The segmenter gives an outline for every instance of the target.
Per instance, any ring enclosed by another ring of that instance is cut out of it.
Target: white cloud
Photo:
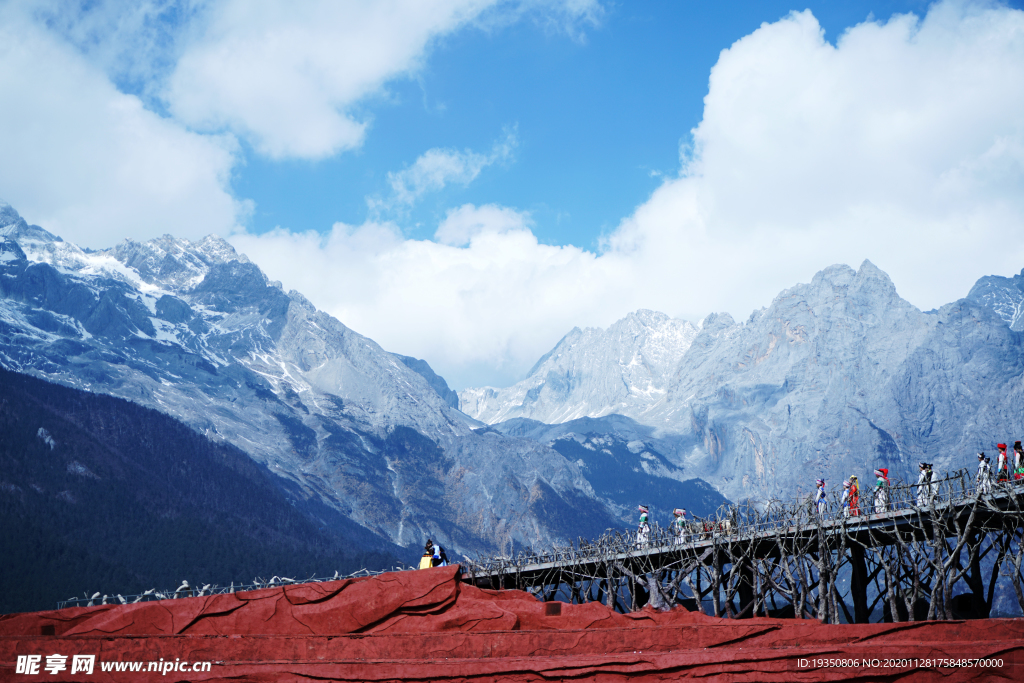
[[[425,240],[405,240],[395,225],[371,223],[356,227],[336,223],[330,235],[296,234],[281,230],[258,236],[243,233],[230,238],[233,244],[268,271],[268,275],[307,295],[317,305],[391,350],[429,359],[457,387],[479,380],[479,370],[508,379],[535,362],[539,347],[537,336],[556,339],[567,331],[567,314],[600,316],[603,293],[611,296],[623,277],[614,258],[601,257],[572,246],[542,246],[529,229],[529,217],[504,207],[466,205],[449,213],[437,231],[439,237],[466,245],[456,246]]]
[[[499,237],[520,233],[532,235],[530,228],[531,222],[528,215],[511,209],[494,205],[487,205],[480,207],[467,204],[448,213],[437,229],[433,239],[442,244],[458,247],[465,247],[475,240],[479,241],[486,237]]]
[[[711,75],[703,120],[694,132],[694,151],[680,178],[666,183],[610,239],[612,249],[637,249],[636,258],[686,271],[683,281],[713,282],[702,298],[710,308],[727,308],[742,315],[796,280],[806,281],[815,270],[834,262],[858,263],[867,257],[891,274],[902,295],[926,309],[962,297],[980,274],[1017,272],[1024,261],[1024,12],[954,2],[935,5],[922,21],[910,15],[853,26],[833,47],[823,39],[821,27],[809,12],[796,13],[754,32],[723,52]],[[692,302],[678,301],[676,309],[694,313]]]
[[[228,192],[229,175],[235,160],[235,143],[230,137],[197,135],[145,109],[138,98],[120,93],[102,72],[78,52],[30,19],[18,4],[0,7],[0,90],[5,96],[0,116],[0,195],[29,220],[84,246],[106,247],[129,236],[146,238],[165,233],[196,237],[213,232],[228,232],[245,207]]]
[[[0,84],[5,100],[0,113],[0,197],[12,203],[27,219],[86,246],[104,247],[128,237],[145,239],[165,232],[186,237],[228,232],[251,210],[251,202],[232,197],[229,178],[242,157],[235,135],[241,135],[270,157],[321,157],[360,144],[368,121],[352,116],[350,107],[368,94],[381,91],[387,80],[416,71],[436,38],[474,21],[522,16],[552,16],[569,26],[593,21],[594,1],[411,0],[296,3],[238,0],[217,3],[185,0],[142,0],[138,3],[43,0],[0,4]],[[467,182],[480,161],[469,157],[461,173],[422,178],[424,192],[438,182]],[[159,115],[164,100],[172,117]]]
[[[365,97],[380,92],[387,80],[417,72],[432,41],[474,21],[519,16],[525,3],[540,16],[556,17],[561,25],[572,26],[574,21],[591,21],[597,12],[594,0],[559,2],[502,2],[498,0],[318,0],[292,4],[265,0],[230,0],[211,9],[208,23],[197,38],[184,49],[164,95],[176,118],[200,130],[230,130],[251,141],[260,152],[273,158],[322,158],[361,145],[370,118],[351,111]]]
[[[233,241],[271,273],[388,349],[428,359],[452,384],[506,383],[525,370],[574,325],[606,325],[634,308],[650,307],[694,320],[713,310],[728,310],[741,319],[782,290],[837,261],[858,265],[867,257],[891,274],[903,296],[925,309],[961,297],[981,274],[1017,272],[1024,260],[1024,12],[955,2],[934,5],[923,20],[908,16],[857,25],[830,46],[810,12],[797,13],[762,27],[723,52],[711,74],[704,115],[680,176],[666,181],[611,234],[600,256],[577,248],[540,245],[530,231],[529,217],[508,208],[465,206],[450,213],[432,241],[407,240],[391,225],[336,226],[328,239],[279,231],[265,236],[237,235]]]
[[[490,154],[483,154],[467,150],[461,152],[452,149],[434,148],[424,153],[409,167],[398,172],[389,172],[386,176],[392,192],[387,200],[368,199],[372,211],[413,205],[426,193],[443,189],[448,184],[468,185],[489,165],[510,160],[517,143],[515,132],[508,132],[504,138],[495,144]]]

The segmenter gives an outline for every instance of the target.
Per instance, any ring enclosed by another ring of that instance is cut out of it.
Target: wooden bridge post
[[[977,531],[973,531],[968,545],[969,555],[969,570],[966,576],[966,580],[971,590],[973,616],[980,618],[989,618],[989,609],[985,594],[980,562],[980,555],[983,535]]]
[[[614,567],[610,562],[606,566],[606,580],[607,584],[606,597],[606,606],[614,611],[617,609],[617,596],[618,588],[614,573],[615,573]]]
[[[738,591],[740,602],[737,613],[742,618],[750,618],[754,616],[754,591],[754,570],[751,560],[744,558],[740,566],[740,582],[738,587]]]
[[[718,617],[722,616],[720,595],[722,582],[723,564],[720,551],[713,539],[713,549],[714,557],[712,565],[713,569],[712,582],[712,603],[714,612],[714,616]]]
[[[851,567],[852,571],[850,591],[854,609],[854,619],[856,623],[868,623],[870,617],[867,606],[867,593],[868,577],[864,553],[864,548],[858,541],[853,541],[850,546],[851,554]]]

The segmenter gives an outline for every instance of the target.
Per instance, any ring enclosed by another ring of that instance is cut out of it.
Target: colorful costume
[[[850,476],[850,516],[859,516],[860,512],[859,505],[859,481],[855,474]]]
[[[427,569],[433,567],[432,561],[434,550],[432,540],[428,539],[425,545],[424,552],[419,565],[419,569]]]
[[[879,468],[873,472],[877,478],[874,494],[874,509],[875,513],[882,513],[888,511],[889,503],[889,489],[888,468]]]
[[[824,516],[827,509],[827,505],[825,489],[825,481],[821,479],[817,479],[816,482],[818,487],[815,496],[815,500],[816,510],[819,516]]]
[[[640,518],[638,526],[636,542],[637,548],[645,547],[649,543],[650,527],[648,521],[648,510],[647,506],[643,505],[639,506]]]
[[[846,480],[842,483],[844,488],[840,503],[843,517],[847,518],[851,515],[850,506],[850,492],[851,484],[850,480]]]
[[[1006,450],[1006,444],[997,444],[997,448],[999,449],[999,454],[997,460],[996,477],[998,481],[1005,481],[1009,479],[1008,466]]]
[[[686,531],[686,510],[681,508],[676,508],[673,512],[674,518],[672,524],[672,531],[674,535],[676,544],[681,544],[685,541]]]

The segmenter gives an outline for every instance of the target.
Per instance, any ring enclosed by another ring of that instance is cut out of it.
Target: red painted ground
[[[657,681],[709,676],[718,681],[922,680],[1024,680],[1024,619],[877,625],[824,626],[812,621],[763,619],[728,621],[680,610],[619,615],[599,604],[547,606],[521,591],[484,591],[457,581],[457,567],[386,574],[376,577],[185,599],[1,616],[0,621],[0,681],[299,681],[322,680],[353,681]],[[163,668],[163,662],[212,662],[208,671],[146,671],[150,661]],[[71,673],[74,655],[94,655],[93,674]],[[15,672],[19,656],[39,655],[37,674]],[[980,658],[1002,659],[1002,667],[984,668],[958,666]],[[142,662],[142,672],[101,670],[113,663]],[[45,669],[51,656],[50,662],[59,665],[54,674]]]

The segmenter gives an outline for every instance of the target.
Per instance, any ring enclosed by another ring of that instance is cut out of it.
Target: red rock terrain
[[[811,621],[769,619],[725,620],[683,610],[618,614],[597,603],[578,605],[542,603],[522,591],[486,591],[458,581],[458,567],[384,574],[376,577],[279,587],[239,593],[124,605],[106,605],[0,616],[0,679],[7,681],[325,681],[665,681],[691,677],[725,681],[918,680],[1024,680],[1024,619],[830,626]],[[72,672],[73,655],[95,655],[93,673]],[[1002,659],[1002,667],[965,666],[980,658]],[[23,668],[31,668],[33,655],[38,673],[16,672],[20,655]],[[141,662],[141,671],[131,671],[131,662]],[[212,662],[193,672],[194,663]],[[54,674],[44,668],[55,663]]]

